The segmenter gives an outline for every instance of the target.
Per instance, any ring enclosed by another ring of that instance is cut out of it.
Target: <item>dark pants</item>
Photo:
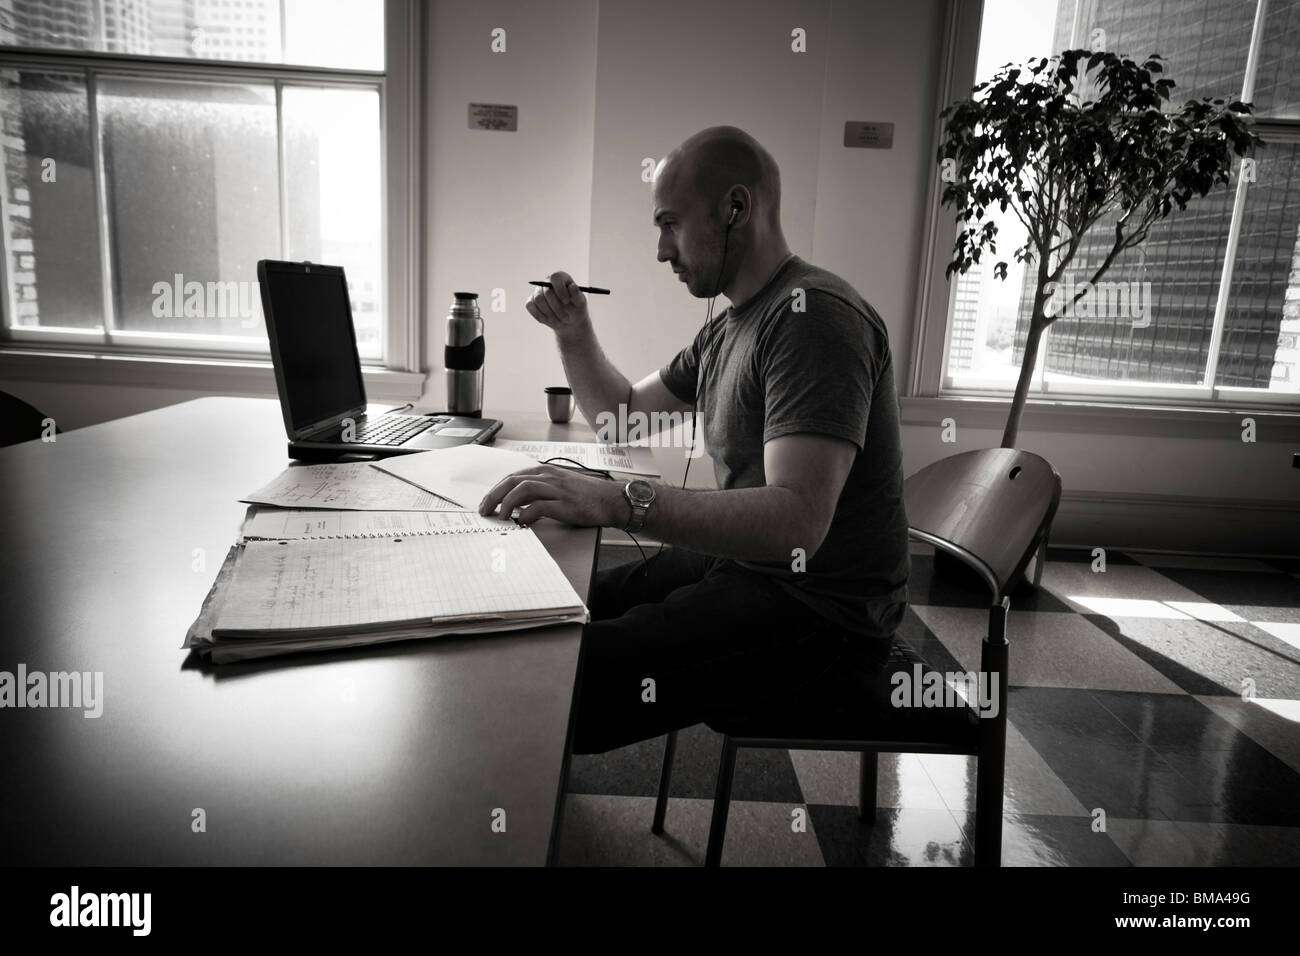
[[[727,560],[667,547],[660,554],[598,573],[588,604],[592,620],[585,626],[582,642],[582,667],[574,741],[574,753],[599,753],[706,721],[713,715],[756,713],[818,697],[819,690],[845,669],[879,670],[889,642],[864,638],[827,623],[768,577]]]

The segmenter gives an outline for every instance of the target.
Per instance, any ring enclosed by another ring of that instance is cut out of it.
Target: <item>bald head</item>
[[[755,214],[773,226],[779,223],[780,191],[780,174],[776,163],[769,152],[749,134],[735,127],[720,126],[706,129],[690,137],[668,155],[660,169],[658,177],[680,179],[698,199],[712,205],[722,202],[727,192],[737,185],[744,186],[751,194]]]
[[[750,135],[735,127],[719,126],[696,133],[671,152],[659,166],[654,177],[654,224],[659,233],[657,260],[668,263],[693,296],[701,299],[725,293],[735,303],[753,295],[791,254],[780,225],[780,176],[772,156]]]

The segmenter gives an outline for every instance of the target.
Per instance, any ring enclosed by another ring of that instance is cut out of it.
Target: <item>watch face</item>
[[[654,498],[654,491],[652,486],[647,482],[643,480],[632,480],[627,487],[627,493],[629,498],[637,504],[648,504],[652,502]]]

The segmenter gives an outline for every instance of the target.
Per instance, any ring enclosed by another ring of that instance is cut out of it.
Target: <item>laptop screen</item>
[[[267,323],[274,322],[274,341],[284,383],[284,399],[295,431],[365,405],[365,397],[343,269],[312,265],[310,273],[297,264],[284,268],[267,268],[264,294],[271,311]]]

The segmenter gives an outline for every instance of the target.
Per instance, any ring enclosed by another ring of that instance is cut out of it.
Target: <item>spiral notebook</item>
[[[588,621],[587,610],[563,573],[531,529],[467,513],[370,513],[362,517],[335,512],[265,512],[249,516],[242,543],[233,548],[186,643],[217,663],[308,650],[322,650],[414,638],[508,630]]]

